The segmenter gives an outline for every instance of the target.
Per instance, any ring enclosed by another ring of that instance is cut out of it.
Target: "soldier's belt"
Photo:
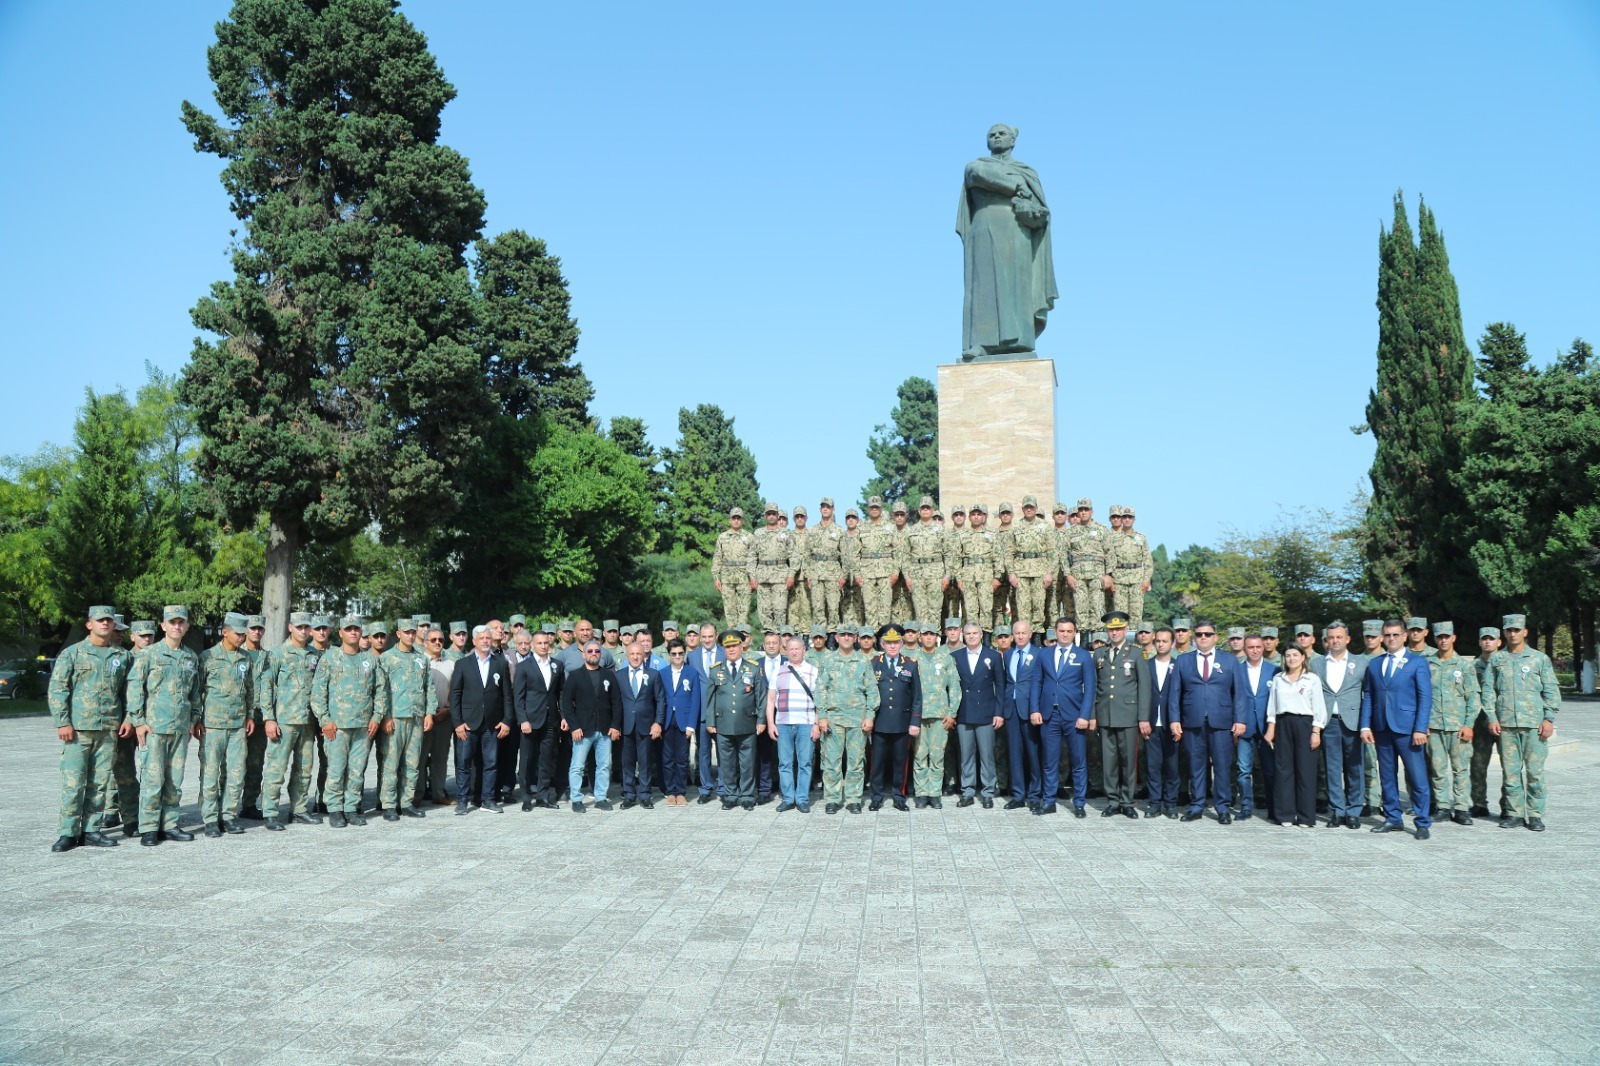
[[[925,565],[943,562],[942,558],[936,557],[913,557],[910,561],[914,564],[921,565]]]
[[[862,553],[861,558],[872,560],[889,559],[893,558],[893,552],[871,552],[869,553]]]
[[[1081,563],[1098,563],[1103,565],[1105,561],[1104,556],[1078,555],[1074,555],[1072,561],[1075,566]]]
[[[813,562],[823,563],[834,562],[839,562],[839,557],[831,555],[812,555],[808,558]]]
[[[1135,570],[1142,569],[1142,564],[1124,563],[1118,563],[1116,569],[1130,569]]]
[[[1022,553],[1015,553],[1015,558],[1025,560],[1030,560],[1046,558],[1048,553],[1040,552],[1026,552]]]
[[[775,559],[764,559],[758,558],[757,563],[758,566],[769,566],[786,567],[788,564],[786,559],[779,558]]]
[[[720,564],[723,568],[731,569],[736,568],[746,568],[748,565],[748,561],[725,561]]]

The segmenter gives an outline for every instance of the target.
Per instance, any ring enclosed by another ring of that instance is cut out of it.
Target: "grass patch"
[[[46,700],[15,699],[0,701],[0,717],[48,713],[48,704]]]

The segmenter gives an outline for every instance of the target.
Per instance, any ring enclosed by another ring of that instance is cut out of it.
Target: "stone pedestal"
[[[1055,404],[1057,384],[1053,359],[1032,359],[1015,361],[963,363],[937,367],[939,422],[940,504],[946,515],[955,503],[968,507],[980,501],[989,509],[991,529],[998,526],[997,504],[1004,501],[1013,504],[1019,522],[1023,495],[1037,495],[1041,513],[1048,518],[1057,490]]]

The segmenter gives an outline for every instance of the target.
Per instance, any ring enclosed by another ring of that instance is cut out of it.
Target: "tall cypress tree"
[[[221,121],[185,101],[182,118],[198,149],[225,160],[222,180],[243,227],[232,257],[234,274],[195,306],[191,318],[210,338],[197,340],[181,389],[204,437],[198,466],[222,513],[242,528],[264,511],[271,521],[262,597],[270,638],[284,632],[296,552],[307,539],[340,538],[376,520],[387,537],[416,536],[452,515],[461,502],[458,468],[471,457],[492,408],[473,341],[472,294],[464,252],[481,231],[485,203],[461,155],[438,143],[441,110],[455,96],[416,29],[385,0],[237,0],[207,54]]]
[[[1473,398],[1473,361],[1464,339],[1457,289],[1433,214],[1424,204],[1419,211],[1420,244],[1414,241],[1401,192],[1395,194],[1393,227],[1381,233],[1378,286],[1379,334],[1376,384],[1369,397],[1366,426],[1376,438],[1366,545],[1369,576],[1374,596],[1392,607],[1441,618],[1480,610],[1486,598],[1466,553],[1466,503],[1450,475],[1460,462],[1460,422],[1470,412],[1462,405]]]
[[[935,384],[926,378],[914,376],[905,380],[897,389],[898,404],[890,411],[890,424],[876,426],[865,452],[873,464],[875,474],[862,489],[862,500],[878,494],[889,500],[909,500],[913,505],[921,495],[939,496],[938,402]]]

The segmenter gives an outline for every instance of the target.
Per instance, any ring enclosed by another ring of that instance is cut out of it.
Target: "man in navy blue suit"
[[[1042,786],[1036,796],[1042,801],[1033,807],[1034,814],[1055,814],[1060,764],[1063,744],[1069,752],[1074,816],[1084,818],[1088,784],[1087,733],[1093,728],[1097,678],[1093,656],[1076,645],[1077,630],[1074,621],[1063,619],[1056,623],[1056,643],[1040,650],[1040,683],[1038,701],[1030,722],[1039,729]]]
[[[1177,661],[1172,656],[1174,633],[1170,628],[1162,627],[1154,632],[1155,656],[1147,662],[1150,669],[1150,696],[1147,721],[1141,731],[1147,738],[1146,751],[1147,759],[1149,804],[1145,813],[1146,819],[1161,816],[1177,819],[1176,805],[1179,797],[1179,742],[1170,726],[1170,715],[1167,702]]]
[[[1005,804],[1006,811],[1028,806],[1031,810],[1043,802],[1038,726],[1034,724],[1042,679],[1042,672],[1038,649],[1033,648],[1031,626],[1026,621],[1014,623],[1012,629],[1016,644],[1005,653],[1003,665],[1006,688],[1004,718],[1013,798]]]
[[[968,622],[963,629],[964,647],[951,653],[961,685],[961,697],[957,716],[962,797],[958,803],[959,808],[970,806],[979,798],[985,809],[992,808],[996,784],[994,732],[1004,725],[1005,676],[1000,654],[992,648],[984,646],[982,625],[976,622]]]
[[[1409,788],[1418,840],[1430,838],[1431,791],[1425,757],[1432,701],[1431,675],[1427,657],[1406,651],[1406,629],[1398,618],[1384,621],[1381,638],[1385,654],[1369,662],[1363,679],[1360,723],[1362,740],[1375,746],[1382,790],[1384,823],[1370,830],[1378,834],[1404,830],[1397,778],[1396,762],[1404,765]]]
[[[713,754],[716,746],[715,737],[708,732],[706,721],[702,718],[697,727],[696,736],[698,775],[698,804],[711,803],[714,797],[726,798],[726,790],[713,763]],[[697,672],[702,690],[708,682],[712,667],[726,658],[717,642],[716,626],[708,622],[700,626],[701,639],[699,647],[687,650],[686,663]]]
[[[616,669],[616,680],[621,692],[622,720],[622,808],[626,810],[636,805],[646,809],[653,809],[651,741],[661,737],[666,714],[665,692],[660,676],[649,664],[645,647],[641,642],[633,641],[627,647],[627,662]]]
[[[1264,779],[1268,820],[1277,821],[1275,794],[1275,767],[1272,747],[1265,742],[1266,714],[1271,678],[1280,670],[1277,666],[1264,658],[1265,649],[1264,640],[1259,634],[1251,634],[1244,639],[1244,687],[1245,729],[1237,743],[1237,804],[1240,819],[1249,819],[1254,813],[1255,766],[1260,765]]]
[[[701,723],[702,684],[699,672],[687,664],[687,648],[684,640],[673,638],[667,644],[668,666],[658,672],[667,696],[662,724],[664,743],[662,787],[670,807],[686,805],[685,793],[687,785],[689,744]]]
[[[1243,666],[1232,653],[1218,654],[1216,650],[1217,629],[1214,623],[1203,618],[1195,623],[1193,631],[1195,649],[1179,657],[1169,683],[1167,698],[1169,720],[1174,738],[1181,741],[1190,763],[1191,799],[1189,810],[1181,817],[1184,822],[1200,820],[1209,801],[1215,806],[1220,824],[1232,824],[1234,740],[1244,733],[1244,697],[1247,687]]]

